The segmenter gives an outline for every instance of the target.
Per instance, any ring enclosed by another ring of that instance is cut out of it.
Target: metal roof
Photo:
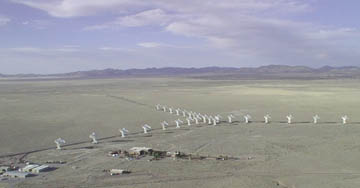
[[[33,172],[39,172],[48,168],[50,167],[46,165],[42,165],[40,166],[39,166],[35,168],[32,169]]]
[[[8,171],[4,173],[3,176],[18,177],[27,177],[31,174],[25,172],[13,171]]]
[[[33,164],[32,165],[28,165],[23,168],[22,169],[23,172],[25,172],[37,167],[39,167],[39,165]]]

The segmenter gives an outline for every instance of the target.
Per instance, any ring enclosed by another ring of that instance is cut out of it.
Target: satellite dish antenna
[[[250,123],[251,116],[248,114],[244,116],[245,122],[246,124]]]
[[[202,116],[199,112],[197,115],[196,113],[196,118],[200,120],[202,119],[201,116]]]
[[[196,116],[194,112],[191,112],[189,115],[190,120],[191,119],[194,119]]]
[[[184,110],[182,111],[183,117],[186,117],[186,110]]]
[[[169,124],[165,121],[161,122],[162,129],[165,130],[166,130],[166,129]]]
[[[293,116],[291,114],[287,116],[286,117],[288,121],[287,120],[288,124],[291,124],[292,122]]]
[[[163,106],[163,111],[166,112],[166,106]]]
[[[56,145],[58,150],[61,150],[61,145],[62,145],[66,143],[64,139],[60,138],[59,138],[54,141]]]
[[[215,118],[211,116],[211,120],[212,120],[214,126],[218,125],[217,124],[217,122],[216,118]]]
[[[232,114],[228,115],[228,123],[232,123],[232,118],[233,120],[234,116],[235,115]]]
[[[313,117],[313,123],[316,124],[317,124],[319,119],[320,119],[320,116],[316,115],[314,116]]]
[[[122,138],[126,137],[126,135],[130,132],[126,129],[124,128],[120,129],[119,130],[120,134],[121,132],[121,137],[124,137]]]
[[[183,124],[183,121],[179,119],[177,120],[175,120],[176,126],[176,128],[181,128],[180,125],[182,122]]]
[[[156,110],[158,110],[159,111],[161,107],[161,105],[159,104],[156,105]]]
[[[176,128],[180,128],[180,122],[177,120],[173,121],[176,123]]]
[[[186,118],[188,126],[191,126],[191,118]]]
[[[146,134],[151,131],[151,127],[147,124],[146,124],[142,127],[144,131],[144,134]]]
[[[176,115],[179,116],[180,114],[179,115],[180,109],[179,108],[174,111],[176,111]]]
[[[349,119],[347,115],[345,115],[341,117],[342,119],[342,123],[345,124],[346,124],[348,119]]]
[[[268,114],[267,113],[264,117],[265,120],[265,124],[269,124],[270,122],[271,116]]]
[[[90,136],[88,137],[92,139],[92,143],[95,144],[99,143],[98,142],[96,138],[96,135],[94,131],[93,133],[89,135]]]
[[[222,117],[223,116],[217,115],[214,117],[217,123],[220,123],[220,121]]]
[[[203,123],[206,123],[206,116],[202,115],[201,116],[201,117],[203,121]]]
[[[195,124],[199,124],[199,120],[198,117],[195,117],[194,120],[195,120]]]
[[[209,116],[207,117],[208,121],[208,125],[211,125],[212,123],[212,121],[213,117],[211,116]]]
[[[173,110],[170,106],[169,110],[170,114],[173,114]]]

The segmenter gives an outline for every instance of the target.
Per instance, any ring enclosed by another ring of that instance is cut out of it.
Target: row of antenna
[[[188,112],[188,111],[183,109],[177,108],[175,111],[177,116],[180,116],[181,113],[183,117],[187,117],[187,114],[189,117],[185,119],[190,120],[195,120],[195,122],[200,121],[202,118],[205,124],[207,118],[209,120],[209,124],[211,124],[211,120],[216,120],[215,124],[216,126],[216,122],[219,122],[219,119],[222,118],[220,115],[213,116],[203,115],[199,113],[193,112],[192,111]],[[174,108],[170,107],[166,107],[165,105],[156,104],[156,110],[160,111],[169,112],[170,114],[174,114]],[[265,125],[270,123],[271,116],[267,113],[264,117],[264,121]],[[249,114],[247,114],[243,116],[245,121],[245,123],[250,123],[252,118]],[[286,116],[287,122],[289,124],[291,124],[294,117],[292,114],[290,114]],[[320,117],[319,115],[315,115],[314,117],[313,115],[313,124],[317,124]],[[344,124],[346,124],[348,119],[349,119],[347,115],[345,115],[341,117],[343,125]],[[228,120],[228,123],[232,123],[232,119],[236,117],[232,114],[231,114],[227,116]]]
[[[186,118],[186,122],[188,126],[191,126],[193,122],[196,124],[202,123],[215,126],[221,122],[222,116],[218,115],[210,115],[193,112],[178,108],[175,109],[171,107],[167,107],[163,105],[158,104],[155,106],[157,111],[169,112],[170,114],[174,114],[178,116],[182,116]],[[58,150],[62,148],[60,147],[66,143],[65,139],[59,138],[54,141]],[[152,127],[146,124],[142,126],[144,135],[152,131]],[[130,131],[124,128],[119,129],[122,138],[126,137]],[[92,140],[93,145],[98,143],[96,137],[96,133],[94,132],[89,135]],[[245,124],[250,123],[252,118],[249,114],[243,116]],[[162,130],[166,130],[170,123],[164,121],[160,123]],[[269,125],[271,117],[268,113],[264,117],[264,123]],[[292,124],[293,115],[290,114],[286,116],[287,124]],[[180,119],[174,120],[177,128],[181,128],[180,124],[181,126],[184,122]],[[228,123],[233,123],[233,119],[236,117],[232,114],[227,116]],[[318,114],[313,117],[313,124],[317,124],[320,117]],[[343,124],[346,124],[348,119],[349,119],[347,115],[341,117]]]

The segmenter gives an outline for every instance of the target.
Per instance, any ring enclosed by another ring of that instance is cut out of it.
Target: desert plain
[[[303,188],[360,187],[360,81],[355,79],[317,80],[210,80],[172,77],[174,78],[128,78],[106,79],[52,80],[0,80],[0,164],[5,165],[22,161],[30,161],[36,163],[43,163],[48,160],[64,160],[67,164],[57,165],[55,170],[24,179],[4,179],[0,181],[0,187],[155,187],[202,187],[206,188],[233,187]],[[241,158],[238,160],[175,160],[166,158],[161,160],[150,161],[145,158],[137,160],[127,160],[106,156],[109,151],[119,149],[128,149],[135,146],[148,147],[159,150],[184,152],[202,155],[227,155]],[[174,120],[183,117],[155,110],[156,104],[212,115],[220,114],[223,118],[221,123],[215,126],[204,124],[182,125],[179,130],[174,127]],[[111,176],[102,170],[115,168],[131,170],[130,174]],[[68,142],[63,150],[56,150],[54,140],[60,137]],[[143,124],[149,124],[153,129],[149,135],[141,134]],[[88,135],[95,131],[99,140],[99,144],[93,145]],[[118,129],[127,128],[131,134],[127,137],[121,138]],[[166,120],[171,126],[165,131],[161,130],[160,122]],[[271,114],[271,124],[264,124],[264,114]],[[252,116],[251,123],[245,125],[243,116],[247,114]],[[226,117],[229,113],[235,116],[233,123],[226,123]],[[293,124],[286,124],[286,117],[290,114],[294,115]],[[312,124],[312,118],[317,113],[321,118],[318,124]],[[350,118],[345,126],[341,122],[341,118],[344,114]]]

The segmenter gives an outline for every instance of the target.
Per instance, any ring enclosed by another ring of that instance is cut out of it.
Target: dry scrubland
[[[94,131],[100,137],[118,135],[117,129],[124,127],[133,132],[140,132],[142,124],[147,123],[154,128],[160,128],[159,122],[166,120],[170,122],[178,117],[154,110],[154,105],[159,103],[203,113],[226,115],[232,113],[237,116],[236,120],[241,121],[230,125],[225,122],[216,127],[205,125],[177,129],[171,128],[166,132],[154,130],[151,137],[137,136],[125,138],[116,137],[103,140],[92,149],[86,148],[90,143],[71,146],[62,151],[49,150],[28,154],[24,159],[36,162],[43,162],[49,159],[69,161],[57,170],[24,180],[10,182],[10,186],[21,187],[97,187],[212,187],[327,187],[360,187],[360,80],[283,81],[212,81],[184,79],[151,78],[153,79],[118,79],[55,81],[0,81],[0,155],[19,153],[43,148],[54,147],[53,140],[61,136],[69,143],[89,140],[88,135]],[[205,155],[222,154],[237,156],[253,156],[254,160],[224,161],[175,161],[168,159],[150,162],[146,160],[129,161],[107,157],[105,153],[114,148],[127,149],[133,146],[146,146],[162,150],[191,152]],[[101,171],[110,168],[125,168],[134,172],[128,175],[112,177]],[[268,126],[260,122],[265,113],[271,114],[273,122]],[[254,122],[246,126],[241,116],[248,113],[252,115]],[[295,124],[289,125],[284,123],[287,113],[293,113]],[[344,126],[340,124],[340,117],[345,114],[350,117],[350,123]],[[313,114],[320,114],[320,124],[314,125],[310,123]],[[0,181],[0,187],[9,186],[8,182]],[[1,164],[10,158],[0,158]],[[73,166],[80,167],[73,170]]]

